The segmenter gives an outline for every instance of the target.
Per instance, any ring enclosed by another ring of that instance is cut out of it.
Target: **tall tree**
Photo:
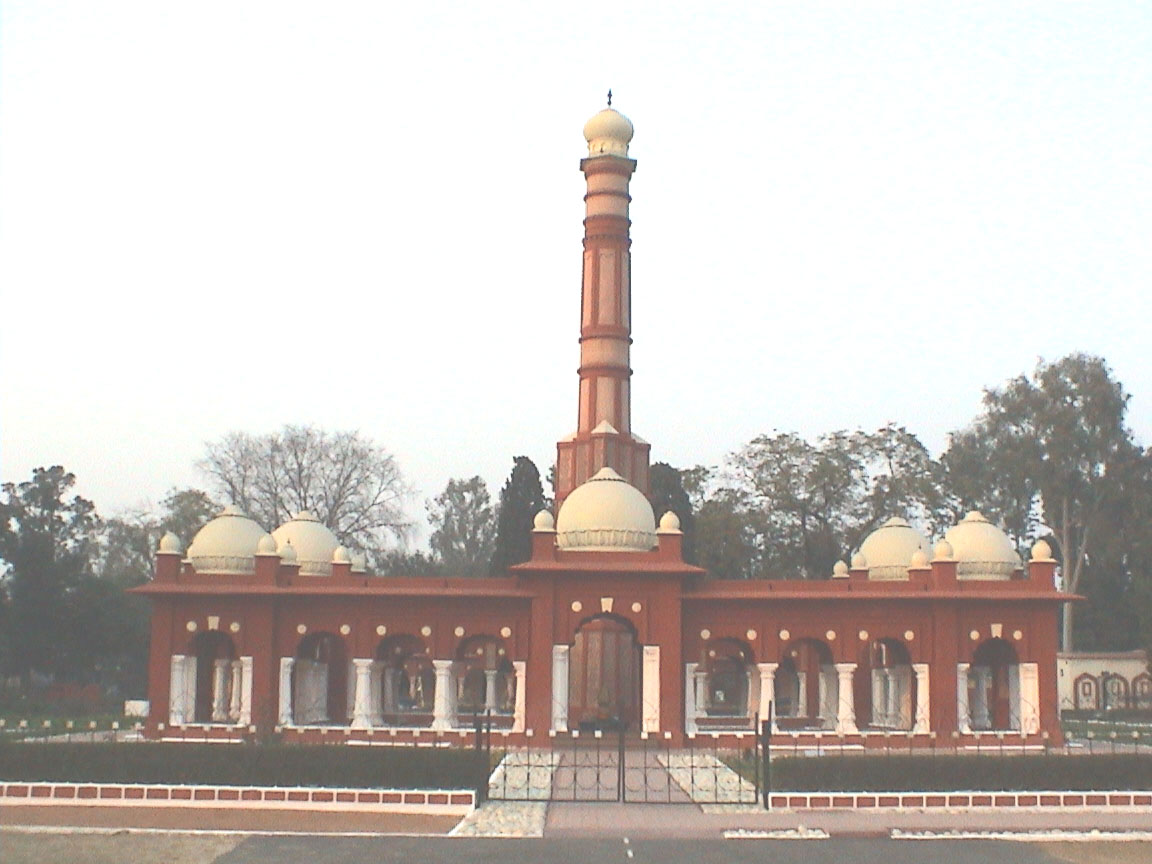
[[[485,575],[494,550],[496,519],[484,480],[477,475],[469,479],[450,479],[444,491],[426,504],[433,531],[430,538],[430,547],[436,559],[443,565],[446,575],[472,577]]]
[[[681,471],[664,462],[657,462],[650,467],[650,497],[657,522],[668,511],[674,512],[679,519],[683,538],[683,553],[685,561],[696,564],[696,527],[692,503],[683,483]]]
[[[34,469],[32,480],[18,484],[4,483],[0,512],[0,574],[8,604],[6,626],[2,635],[5,666],[19,677],[25,692],[31,687],[33,671],[60,673],[84,666],[91,651],[92,623],[84,613],[83,595],[91,577],[90,560],[99,522],[92,502],[70,493],[76,478],[60,466]]]
[[[1102,358],[1077,352],[1053,362],[1041,362],[1031,376],[1020,375],[1001,388],[986,390],[982,415],[959,439],[986,458],[985,488],[997,489],[997,477],[1013,487],[996,493],[1018,510],[1011,518],[1012,527],[1027,536],[1040,530],[1050,532],[1057,545],[1064,587],[1071,592],[1080,591],[1110,502],[1121,494],[1125,467],[1137,456],[1137,449],[1124,422],[1129,398]],[[1064,607],[1063,650],[1073,649],[1074,617],[1072,607]]]
[[[198,466],[209,476],[220,494],[270,530],[291,518],[297,511],[310,510],[350,548],[371,551],[386,547],[390,542],[405,539],[410,525],[402,509],[409,492],[395,459],[385,449],[353,431],[330,432],[310,426],[287,426],[279,431],[257,436],[236,431],[206,445],[206,455]]]
[[[489,571],[493,575],[503,575],[510,566],[529,560],[532,546],[531,533],[535,515],[549,505],[544,495],[539,471],[530,458],[523,456],[516,456],[509,476],[500,493],[494,550]]]

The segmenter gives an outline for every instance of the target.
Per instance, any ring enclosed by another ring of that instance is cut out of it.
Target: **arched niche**
[[[618,616],[604,614],[585,620],[576,631],[570,653],[569,682],[569,722],[574,729],[614,729],[635,727],[640,719],[642,651],[635,629],[629,621]]]
[[[348,720],[348,655],[343,639],[332,632],[318,631],[303,637],[298,644],[292,674],[293,717],[298,725],[346,724]]]

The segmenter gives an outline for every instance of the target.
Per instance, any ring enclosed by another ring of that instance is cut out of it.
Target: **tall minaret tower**
[[[568,493],[608,465],[647,495],[649,488],[649,444],[631,433],[630,394],[631,296],[629,183],[637,163],[627,155],[634,130],[630,120],[609,106],[590,119],[583,128],[590,155],[579,163],[587,181],[585,228],[582,279],[578,415],[577,432],[558,443],[556,494],[557,510]]]

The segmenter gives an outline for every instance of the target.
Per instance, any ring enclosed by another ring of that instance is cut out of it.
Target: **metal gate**
[[[479,791],[481,798],[523,801],[583,801],[688,804],[721,803],[755,803],[761,799],[763,764],[762,735],[747,735],[741,745],[722,744],[719,736],[705,735],[688,736],[683,746],[673,746],[670,734],[656,735],[617,730],[557,734],[526,747],[510,747],[492,754],[493,739],[490,724],[478,722],[476,739],[483,768],[493,767]]]

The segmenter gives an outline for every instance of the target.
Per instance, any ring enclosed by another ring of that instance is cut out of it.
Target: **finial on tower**
[[[607,95],[607,103],[608,107],[611,107],[612,103],[612,93],[611,89],[609,89]]]

